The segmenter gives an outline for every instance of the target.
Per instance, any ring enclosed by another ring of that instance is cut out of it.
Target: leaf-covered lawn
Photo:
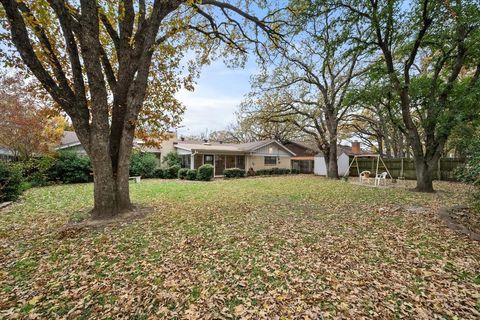
[[[59,230],[67,221],[83,214],[92,204],[92,184],[70,185],[31,189],[20,202],[0,212],[0,318],[127,318],[136,319],[159,318],[252,318],[284,319],[299,318],[415,318],[478,319],[480,315],[480,244],[448,229],[436,216],[438,207],[467,203],[467,187],[461,184],[437,183],[438,194],[419,194],[400,189],[376,189],[310,176],[296,176],[236,180],[219,180],[207,183],[146,180],[139,184],[131,184],[132,197],[135,202],[151,209],[151,213],[144,219],[96,230],[85,230],[66,238],[59,237]]]

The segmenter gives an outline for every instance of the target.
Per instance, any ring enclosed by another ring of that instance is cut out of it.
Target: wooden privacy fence
[[[413,159],[409,158],[382,158],[392,177],[396,179],[401,175],[402,167],[403,162],[403,177],[414,180],[416,179],[415,164]],[[463,164],[466,160],[458,158],[441,158],[436,167],[434,178],[439,180],[456,181],[454,174],[454,169]],[[373,174],[375,173],[376,165],[376,158],[358,158],[359,172],[365,171],[369,171]],[[349,173],[350,176],[358,176],[356,163],[354,162],[351,167]],[[379,169],[379,173],[386,170],[380,161]],[[353,156],[349,158],[352,162]]]

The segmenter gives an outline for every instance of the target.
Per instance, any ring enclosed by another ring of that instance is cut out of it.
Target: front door
[[[216,155],[215,158],[215,175],[220,176],[218,175],[223,175],[225,167],[225,156],[223,155]]]

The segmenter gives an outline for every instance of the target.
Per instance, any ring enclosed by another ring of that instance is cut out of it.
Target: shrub
[[[256,175],[264,176],[273,174],[271,169],[260,169],[256,171]]]
[[[212,165],[208,164],[204,164],[198,168],[197,177],[198,180],[205,181],[210,181],[213,177],[214,172],[214,168]]]
[[[463,182],[470,183],[476,186],[473,193],[473,203],[477,212],[480,213],[480,139],[472,141],[468,151],[467,151],[469,156],[467,162],[462,166],[455,169],[454,174],[459,180]]]
[[[286,168],[270,168],[268,169],[260,169],[255,172],[257,176],[258,175],[264,175],[262,176],[269,175],[286,175],[291,173],[295,173],[293,171],[294,169],[291,170]]]
[[[21,171],[16,168],[12,165],[8,163],[0,161],[0,203],[6,201],[13,201],[17,199],[21,194],[23,190],[22,186],[22,182]]]
[[[187,177],[187,172],[188,174],[189,169],[186,168],[182,168],[178,170],[178,178],[183,180],[184,179]]]
[[[156,168],[153,173],[152,177],[154,178],[158,178],[160,179],[164,178],[164,169],[160,168]]]
[[[162,163],[166,164],[168,167],[177,166],[175,165],[181,166],[181,161],[182,161],[181,157],[177,153],[172,151],[172,152],[167,153],[164,157],[162,161]]]
[[[133,152],[130,158],[130,163],[129,172],[130,176],[141,176],[147,178],[153,177],[156,166],[156,159],[154,154],[150,153],[144,153],[136,151],[137,152]]]
[[[197,170],[193,169],[187,169],[186,179],[189,180],[196,180],[197,178]]]
[[[225,169],[224,172],[224,177],[227,178],[238,178],[245,177],[246,172],[245,171],[244,169],[236,168],[231,168],[229,169]]]
[[[180,169],[180,165],[174,165],[164,169],[164,178],[169,179],[176,179],[178,176],[178,172],[181,168]]]
[[[291,174],[300,174],[300,170],[298,169],[291,169]]]
[[[48,156],[44,156],[40,157],[32,158],[22,162],[17,162],[13,165],[20,171],[24,181],[30,186],[33,187],[40,186],[44,186],[48,184],[51,178],[49,175],[49,172],[53,166],[55,162],[55,158]]]
[[[38,171],[25,178],[27,179],[24,181],[27,182],[28,182],[31,187],[38,187],[45,186],[49,184],[49,178],[47,174],[47,173],[42,172]]]
[[[458,167],[454,170],[454,174],[457,179],[463,182],[470,183],[480,183],[480,152],[473,156],[463,165]]]
[[[262,176],[262,175],[266,175],[265,170],[266,169],[260,169],[255,171],[255,175]]]
[[[50,180],[55,180],[60,181],[64,183],[79,183],[91,181],[93,179],[90,173],[92,172],[90,159],[86,156],[77,154],[78,153],[67,151],[63,151],[58,153],[54,163],[48,173]]]

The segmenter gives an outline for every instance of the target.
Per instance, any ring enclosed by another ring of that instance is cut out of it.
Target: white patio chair
[[[386,182],[387,172],[383,172],[379,174],[376,174],[375,181],[375,186],[379,186],[382,182],[383,180],[383,184],[386,185]]]
[[[360,183],[363,183],[364,180],[368,181],[368,179],[371,173],[370,171],[362,171],[360,174]]]

